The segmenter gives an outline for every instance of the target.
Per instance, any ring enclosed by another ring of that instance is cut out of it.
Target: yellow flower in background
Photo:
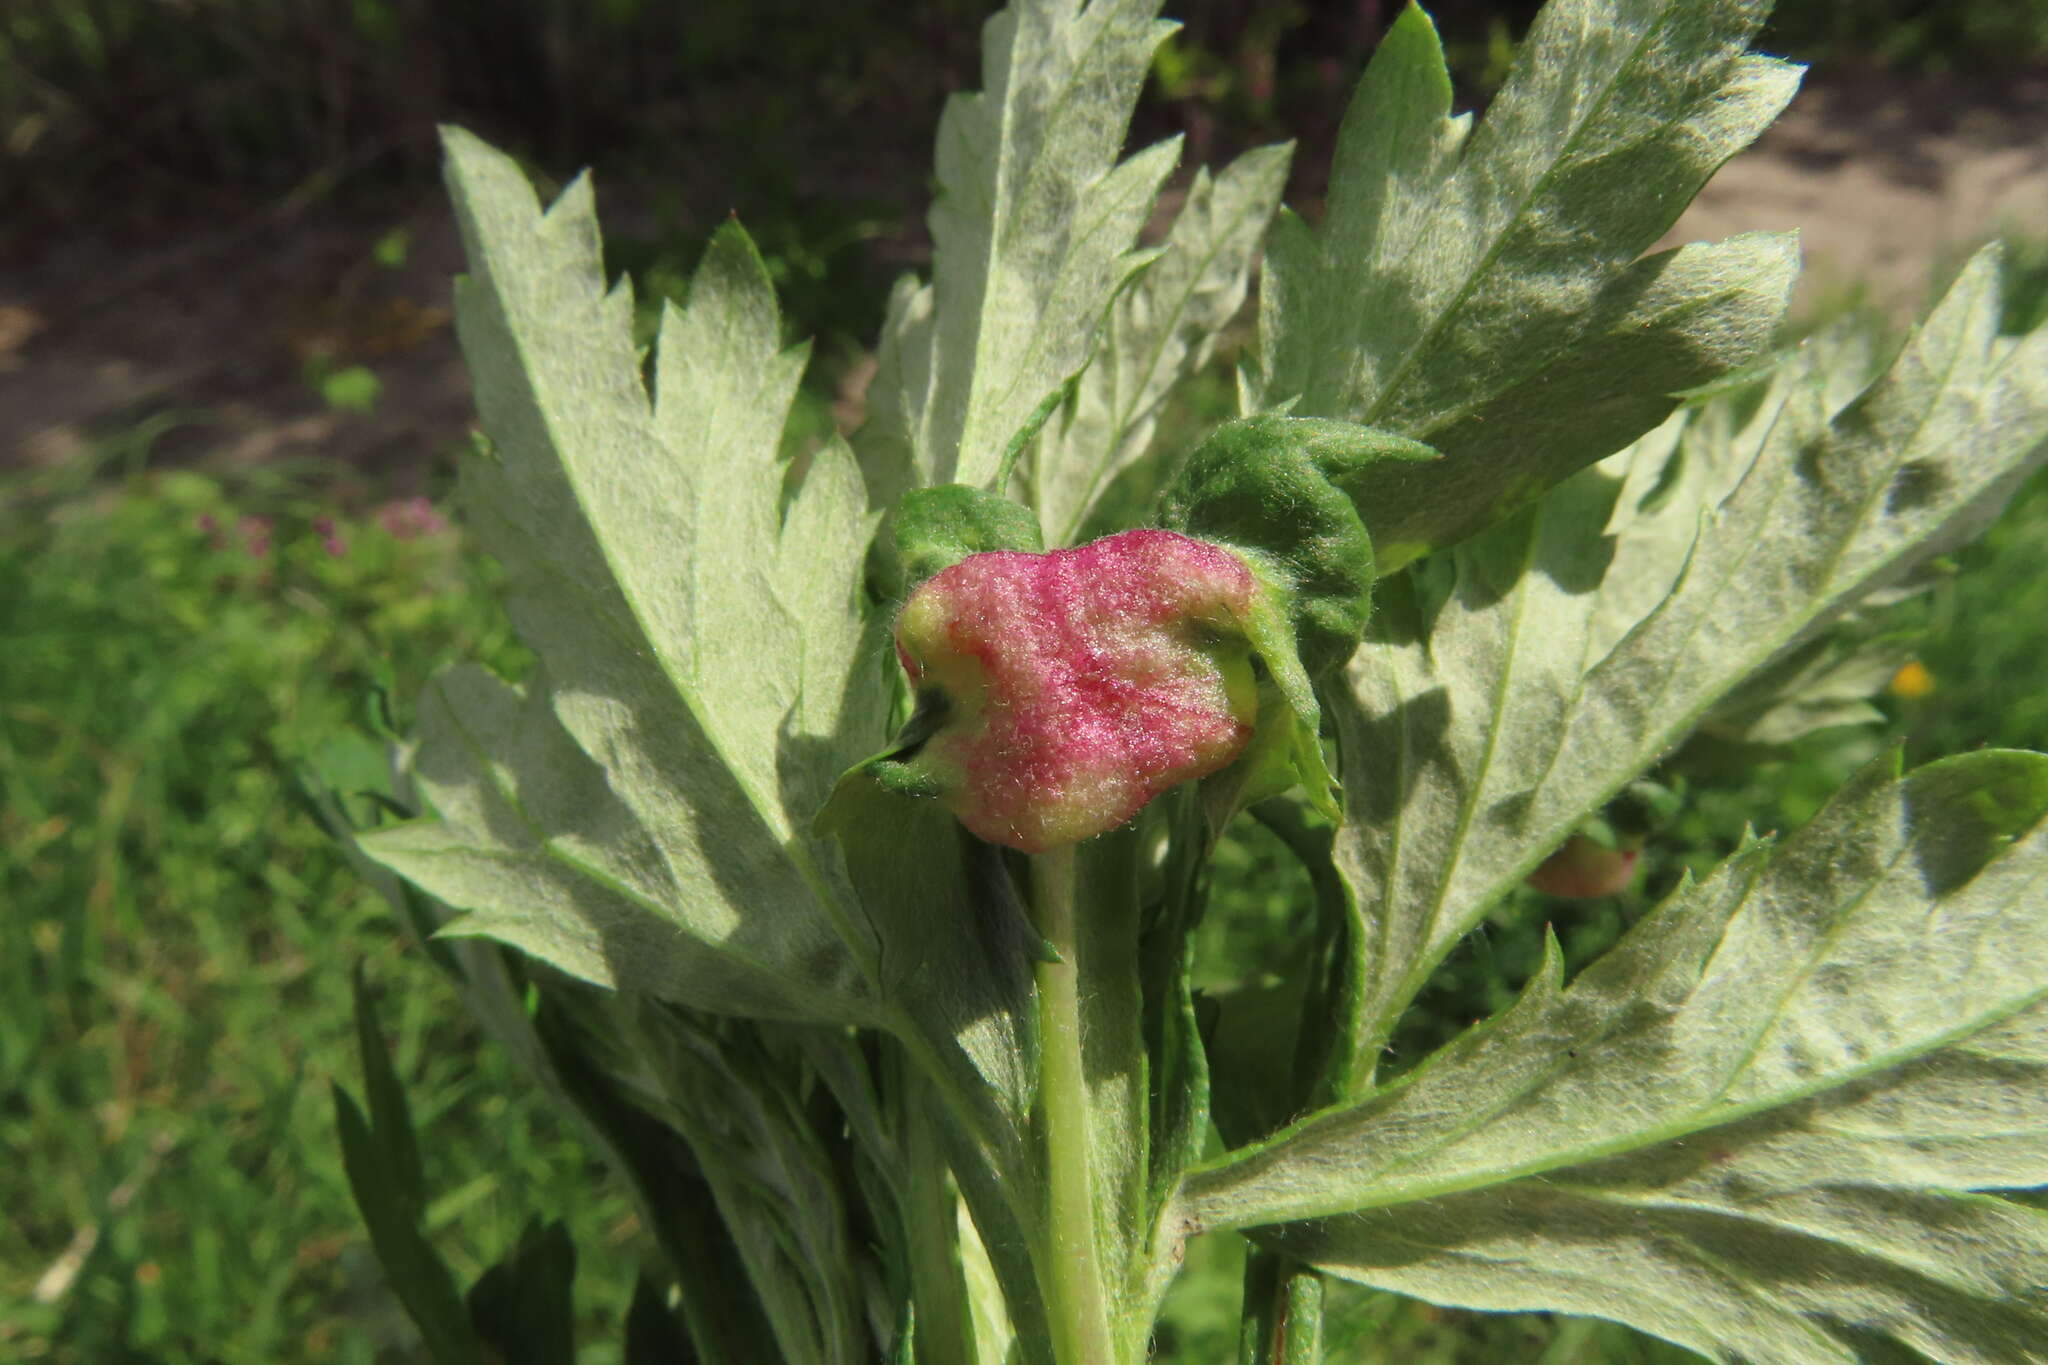
[[[1906,700],[1917,700],[1932,694],[1937,689],[1934,677],[1921,661],[1913,660],[1901,666],[1892,677],[1888,686],[1893,695]]]

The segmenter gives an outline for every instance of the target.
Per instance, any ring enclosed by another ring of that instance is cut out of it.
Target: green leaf
[[[466,1301],[475,1330],[505,1365],[575,1365],[575,1317],[572,1291],[576,1261],[574,1245],[563,1222],[546,1223],[530,1218],[512,1252],[487,1270],[472,1287]]]
[[[1118,474],[1147,452],[1167,397],[1181,381],[1209,363],[1222,329],[1235,317],[1246,295],[1257,251],[1284,187],[1292,147],[1283,145],[1247,151],[1212,179],[1206,166],[1198,171],[1159,254],[1109,311],[1100,346],[1055,434],[1042,437],[1031,471],[1031,499],[1055,547],[1076,543],[1099,498]]]
[[[1280,1121],[1354,1093],[1361,1060],[1354,1051],[1358,1038],[1357,1018],[1365,995],[1357,945],[1370,934],[1370,926],[1331,860],[1335,831],[1306,819],[1298,806],[1275,800],[1254,809],[1254,814],[1300,863],[1309,880],[1318,923],[1302,973],[1299,1017],[1278,1033],[1291,1045],[1291,1053],[1269,1054],[1269,1075],[1262,1082],[1271,1094],[1279,1077],[1290,1076],[1294,1083],[1283,1091],[1288,1097]],[[1262,1134],[1279,1125],[1276,1121],[1259,1130]]]
[[[869,1225],[881,1230],[876,1240],[886,1280],[871,1289],[893,1320],[894,1350],[899,1356],[920,1351],[926,1360],[1001,1361],[1002,1351],[978,1340],[963,1255],[961,1199],[950,1180],[930,1178],[944,1163],[929,1107],[930,1087],[903,1065],[900,1053],[881,1053],[856,1034],[811,1030],[799,1038],[807,1062],[842,1110],[845,1130],[856,1149],[851,1182],[860,1189]]]
[[[426,1208],[423,1166],[409,1105],[378,1025],[360,959],[351,973],[358,1052],[363,1064],[365,1096],[369,1107],[369,1131],[378,1148],[378,1167],[387,1182],[389,1197],[417,1221]]]
[[[960,1053],[947,1067],[984,1117],[974,1125],[986,1138],[1016,1128],[1030,1109],[1035,1081],[1028,960],[1013,930],[1024,910],[998,850],[970,838],[938,802],[888,791],[864,768],[845,775],[820,824],[842,845],[847,868],[883,949],[880,964],[885,994],[903,1016],[896,1022],[918,1038],[950,1042]]]
[[[356,1030],[371,1116],[337,1083],[330,1088],[349,1187],[392,1288],[421,1333],[436,1365],[475,1365],[483,1348],[472,1331],[453,1277],[421,1229],[424,1200],[420,1155],[408,1104],[385,1047],[359,963],[353,979]]]
[[[381,1162],[380,1139],[352,1097],[338,1083],[331,1087],[337,1125],[351,1191],[390,1286],[419,1330],[436,1365],[472,1365],[480,1358],[481,1346],[472,1333],[451,1273],[417,1226],[417,1211],[404,1206]]]
[[[804,354],[784,347],[766,268],[737,224],[714,235],[683,308],[664,310],[649,394],[631,332],[632,298],[604,282],[590,183],[578,179],[545,214],[517,165],[458,130],[447,131],[448,175],[473,273],[457,286],[458,325],[495,455],[468,460],[462,486],[476,535],[507,568],[510,615],[543,666],[526,696],[463,673],[437,690],[442,714],[424,728],[417,775],[442,820],[369,835],[362,848],[471,915],[463,929],[494,934],[585,979],[643,989],[710,1009],[841,1020],[857,1016],[872,953],[826,851],[808,832],[836,773],[879,744],[885,707],[861,597],[861,566],[874,525],[853,456],[835,441],[816,452],[793,492],[779,441]]]
[[[1109,1298],[1110,1321],[1141,1343],[1147,1339],[1156,1307],[1149,1278],[1152,1230],[1158,1211],[1153,1199],[1151,1108],[1141,945],[1142,911],[1139,893],[1140,827],[1134,824],[1080,844],[1075,848],[1080,1014],[1088,1113],[1088,1153],[1096,1211],[1096,1256]]]
[[[1148,1196],[1152,1210],[1163,1206],[1177,1187],[1182,1172],[1200,1155],[1209,1122],[1210,1064],[1197,1015],[1191,978],[1193,953],[1189,937],[1205,906],[1201,872],[1212,842],[1199,810],[1198,789],[1182,788],[1162,802],[1169,837],[1160,866],[1164,880],[1158,909],[1147,914],[1138,943],[1140,985],[1143,993],[1145,1052],[1150,1060],[1149,1157],[1150,1164]]]
[[[1162,182],[1179,158],[1178,138],[1159,144],[1120,163],[1116,160],[1153,50],[1173,27],[1154,18],[1159,0],[1019,0],[990,19],[981,38],[986,89],[952,96],[940,121],[937,152],[938,194],[929,218],[935,251],[930,285],[900,287],[891,302],[863,452],[885,494],[920,483],[985,484],[1032,410],[1086,367],[1112,299],[1152,254],[1134,248]]]
[[[1874,703],[1911,654],[1907,641],[1889,638],[1855,640],[1828,635],[1806,642],[1724,699],[1702,723],[1702,732],[1740,745],[1781,746],[1828,727],[1881,723],[1886,715]]]
[[[1390,583],[1382,579],[1380,615],[1349,670],[1350,691],[1325,698],[1337,732],[1347,811],[1335,858],[1375,926],[1358,959],[1368,981],[1359,1051],[1374,1056],[1430,971],[1500,896],[1609,797],[1683,739],[1714,704],[1758,670],[1924,560],[1981,527],[2048,447],[2048,331],[2015,341],[1997,336],[1998,286],[1995,253],[1978,257],[1881,379],[1838,411],[1839,382],[1801,353],[1786,359],[1762,400],[1735,394],[1681,417],[1613,465],[1581,473],[1533,510]]]
[[[841,846],[847,870],[880,943],[883,990],[893,1012],[889,1024],[934,1088],[928,1119],[972,1213],[1028,1362],[1050,1362],[1050,1332],[1034,1269],[1043,1220],[1042,1183],[1028,1129],[1037,1076],[1036,1028],[1027,948],[1017,933],[1024,910],[1000,849],[971,838],[940,803],[888,790],[864,767],[845,775],[819,823]]]
[[[621,997],[581,997],[566,991],[548,990],[528,1031],[544,1051],[541,1069],[551,1088],[564,1098],[595,1135],[608,1162],[631,1186],[640,1215],[667,1257],[677,1285],[678,1313],[700,1360],[744,1359],[772,1335],[763,1305],[739,1255],[731,1230],[690,1147],[678,1132],[634,1101],[646,1099],[644,1081],[627,1058],[625,1069],[612,1065],[627,1030],[612,1026],[609,1008],[624,1007]],[[640,1333],[628,1319],[628,1354]],[[651,1324],[645,1330],[659,1340],[665,1335]]]
[[[890,1365],[916,1365],[917,1355],[916,1338],[917,1340],[915,1302],[906,1302],[899,1323],[893,1349],[890,1355]]]
[[[1260,1240],[1335,1274],[1445,1303],[1484,1309],[1547,1309],[1612,1317],[1723,1359],[1823,1363],[1918,1357],[1960,1362],[2039,1361],[2048,1332],[2048,1215],[1992,1192],[2048,1183],[2048,755],[1990,750],[1931,765],[1900,781],[1890,759],[1871,766],[1805,829],[1780,845],[1753,842],[1701,882],[1683,887],[1567,988],[1554,941],[1536,978],[1505,1014],[1459,1038],[1404,1079],[1191,1178],[1189,1214],[1203,1227],[1265,1227]]]
[[[799,1054],[765,1026],[742,1020],[720,1020],[642,1004],[611,1015],[622,1054],[645,1071],[661,1118],[686,1138],[766,1313],[779,1359],[793,1365],[864,1365],[877,1354],[864,1317],[863,1282],[876,1273],[867,1249],[858,1244],[846,1201],[853,1192],[841,1183],[824,1127],[804,1100],[808,1077]]]
[[[391,905],[400,922],[424,944],[428,957],[439,968],[458,980],[463,972],[448,944],[432,940],[439,923],[430,904],[396,875],[364,854],[358,844],[358,834],[377,825],[377,816],[386,810],[405,818],[414,813],[389,790],[408,765],[403,746],[393,742],[379,744],[355,732],[294,765],[295,791],[309,814],[339,845],[354,872]],[[376,807],[376,812],[361,818],[342,793],[350,789]],[[375,771],[376,778],[362,779],[360,771]]]
[[[443,934],[489,935],[585,980],[723,1011],[786,1018],[860,1019],[872,1008],[853,964],[787,861],[763,855],[750,894],[733,880],[746,864],[714,854],[724,808],[678,808],[665,823],[671,829],[693,818],[705,826],[696,849],[664,843],[617,794],[616,785],[562,727],[544,677],[522,690],[478,668],[464,665],[439,674],[421,698],[413,779],[440,819],[397,825],[359,836],[364,852],[463,914]],[[683,773],[685,794],[715,796],[718,771]],[[742,840],[755,826],[745,821],[732,836]]]
[[[471,460],[464,488],[485,546],[508,565],[514,623],[556,675],[563,723],[593,753],[638,749],[672,783],[662,740],[620,733],[629,717],[651,724],[678,712],[690,763],[716,757],[772,836],[788,837],[814,815],[779,789],[787,735],[838,742],[840,705],[858,673],[860,566],[872,528],[851,456],[835,444],[820,451],[788,508],[779,439],[805,356],[783,348],[772,290],[762,261],[737,224],[719,230],[693,279],[687,307],[663,310],[650,400],[632,342],[628,293],[604,288],[590,184],[579,179],[545,215],[511,161],[452,129],[448,136],[449,176],[474,274],[458,290],[458,323],[499,460]],[[848,763],[865,750],[848,739]]]
[[[1708,177],[1774,119],[1796,88],[1798,68],[1742,53],[1769,8],[1767,0],[1552,0],[1533,24],[1509,80],[1476,128],[1449,113],[1452,91],[1429,18],[1412,5],[1393,26],[1366,72],[1343,125],[1321,231],[1284,215],[1270,242],[1262,301],[1260,356],[1249,386],[1256,406],[1354,420],[1424,440],[1446,456],[1436,467],[1377,470],[1359,504],[1385,573],[1499,519],[1575,469],[1620,447],[1665,417],[1676,395],[1744,363],[1768,343],[1788,297],[1797,257],[1790,238],[1754,236],[1637,259],[1670,225]]]

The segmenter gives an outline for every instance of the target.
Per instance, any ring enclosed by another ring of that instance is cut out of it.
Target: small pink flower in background
[[[239,520],[237,528],[243,539],[245,549],[254,558],[265,558],[269,552],[274,525],[272,519],[264,517],[245,516]]]
[[[377,515],[379,523],[385,531],[397,539],[408,540],[437,534],[447,529],[448,523],[424,495],[411,498],[386,502],[380,508]]]
[[[323,548],[330,557],[338,558],[346,555],[348,548],[346,540],[339,534],[336,523],[332,517],[323,515],[312,519],[311,528],[316,535],[321,538]]]
[[[226,539],[218,519],[212,513],[203,513],[196,518],[195,525],[197,530],[206,535],[209,548],[216,551],[226,548]]]

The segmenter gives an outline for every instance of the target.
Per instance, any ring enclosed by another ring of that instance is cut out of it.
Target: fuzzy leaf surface
[[[844,777],[822,820],[843,848],[847,873],[883,949],[878,967],[898,1035],[916,1049],[935,1092],[930,1098],[936,1145],[941,1145],[977,1227],[1019,1335],[1021,1358],[1028,1365],[1050,1365],[1050,1328],[1033,1270],[1043,1193],[1031,1154],[1029,1120],[1035,1095],[1037,1047],[1028,958],[1018,936],[1030,930],[1021,896],[995,847],[972,839],[940,803],[887,791],[864,769]]]
[[[464,468],[464,490],[476,534],[507,567],[510,614],[541,664],[522,688],[470,667],[445,672],[424,697],[408,775],[434,816],[365,833],[360,849],[462,913],[443,933],[491,935],[582,979],[727,1015],[884,1028],[904,1040],[940,1091],[950,1158],[980,1219],[1013,1231],[992,1248],[1020,1321],[1045,1340],[1028,1270],[1037,1218],[1023,1128],[1030,1101],[1029,1029],[1010,943],[984,934],[1003,886],[936,805],[878,811],[870,800],[819,825],[837,777],[883,742],[887,646],[864,617],[862,566],[875,526],[861,472],[843,444],[826,443],[795,479],[778,447],[803,355],[785,348],[766,269],[737,226],[715,235],[683,307],[664,314],[649,379],[631,340],[631,298],[605,286],[590,188],[581,180],[545,213],[516,165],[465,134],[448,133],[449,175],[474,273],[458,288],[458,320],[494,453]],[[848,1338],[845,1296],[807,1297],[820,1314],[805,1353],[837,1359]]]
[[[1446,457],[1430,468],[1380,470],[1359,503],[1385,572],[1489,525],[1573,471],[1623,446],[1669,414],[1677,394],[1744,363],[1767,344],[1788,298],[1797,256],[1789,239],[1760,234],[1638,258],[1666,230],[1710,175],[1773,120],[1796,88],[1799,68],[1743,52],[1769,8],[1767,0],[1553,0],[1534,22],[1508,82],[1477,127],[1454,115],[1441,46],[1427,17],[1411,5],[1376,52],[1345,118],[1321,230],[1285,214],[1273,233],[1262,291],[1261,354],[1250,381],[1255,406],[1359,421],[1426,441]]]
[[[1902,780],[1880,759],[1783,846],[1753,842],[1700,883],[1684,886],[1567,988],[1554,941],[1537,976],[1509,1011],[1453,1042],[1409,1076],[1353,1104],[1321,1114],[1191,1180],[1190,1209],[1203,1226],[1266,1226],[1261,1238],[1334,1274],[1446,1303],[1485,1309],[1548,1309],[1613,1317],[1727,1361],[1816,1362],[1927,1359],[1982,1365],[2048,1360],[2048,1213],[1993,1193],[2048,1183],[2048,755],[1990,750],[1933,764]]]
[[[361,835],[364,852],[463,914],[442,932],[493,937],[585,980],[731,1013],[786,1019],[827,1018],[849,1023],[869,1015],[868,993],[848,956],[818,923],[739,913],[744,902],[722,890],[706,865],[680,871],[642,821],[609,787],[604,771],[572,740],[552,708],[546,680],[519,690],[472,665],[439,674],[421,696],[413,778],[439,819],[410,822]],[[766,883],[801,906],[809,894],[786,870],[771,862],[763,871],[782,871],[782,881]]]
[[[930,483],[984,484],[994,475],[1005,448],[1036,407],[1086,366],[1114,296],[1153,253],[1137,250],[1136,238],[1180,152],[1177,138],[1118,162],[1117,157],[1153,51],[1174,26],[1155,19],[1159,0],[1018,0],[989,19],[981,39],[985,89],[952,96],[940,121],[936,165],[938,192],[929,220],[934,246],[932,282],[898,286],[885,324],[863,453],[880,486],[891,489]]]
[[[1429,972],[1490,906],[1604,801],[1678,743],[1723,696],[1845,610],[1981,528],[2048,448],[2048,330],[2020,339],[1999,337],[1997,254],[1985,252],[1969,268],[1883,376],[1850,401],[1828,366],[1802,353],[1787,359],[1761,398],[1735,395],[1689,412],[1626,456],[1575,477],[1534,508],[1387,585],[1372,635],[1349,665],[1349,690],[1330,689],[1348,810],[1333,855],[1374,927],[1361,947],[1360,1057],[1373,1058]]]
[[[448,176],[473,273],[457,286],[458,325],[495,455],[467,462],[462,487],[475,534],[507,568],[509,613],[543,668],[524,698],[464,672],[437,689],[415,764],[440,818],[366,836],[363,849],[471,916],[453,931],[492,932],[576,975],[718,1010],[846,1021],[864,1014],[873,948],[810,825],[836,773],[880,741],[880,673],[859,600],[860,566],[872,528],[860,475],[843,445],[821,448],[793,494],[777,445],[804,357],[783,347],[772,290],[759,257],[737,225],[716,234],[694,278],[687,306],[664,313],[650,394],[630,332],[630,294],[604,281],[591,186],[579,179],[545,213],[515,163],[456,129],[447,134]]]
[[[877,1273],[852,1230],[846,1205],[852,1191],[843,1184],[826,1136],[804,1102],[806,1075],[793,1049],[777,1050],[780,1037],[748,1022],[703,1019],[641,1003],[613,1012],[610,1021],[626,1045],[618,1053],[643,1069],[629,1079],[656,1098],[656,1112],[687,1140],[771,1323],[777,1358],[793,1365],[855,1365],[875,1359],[879,1349],[864,1320],[862,1280]]]
[[[1290,159],[1290,147],[1276,146],[1247,151],[1214,177],[1200,168],[1159,254],[1109,312],[1098,353],[1083,375],[1071,404],[1040,442],[1032,473],[1032,497],[1051,545],[1076,544],[1098,497],[1121,470],[1146,454],[1167,396],[1179,382],[1209,362],[1219,334],[1243,304],[1257,251],[1280,200]]]

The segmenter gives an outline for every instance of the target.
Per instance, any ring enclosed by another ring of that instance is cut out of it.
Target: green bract
[[[2048,757],[1985,751],[1904,774],[1878,760],[1805,830],[1753,841],[1665,901],[1569,983],[1554,947],[1511,1006],[1389,1079],[1383,1053],[1456,947],[1567,841],[1670,813],[1670,758],[1698,730],[1757,745],[1864,718],[1873,658],[1844,627],[1987,521],[2048,451],[2048,333],[2000,334],[1998,251],[1980,254],[1889,364],[1825,340],[1769,355],[1795,272],[1792,240],[1763,234],[1647,255],[1701,183],[1791,97],[1799,71],[1749,52],[1766,0],[1551,0],[1482,120],[1453,115],[1441,46],[1419,8],[1395,21],[1346,114],[1320,224],[1274,213],[1288,152],[1263,148],[1195,186],[1158,247],[1138,242],[1178,147],[1119,152],[1161,25],[1151,0],[1015,0],[983,32],[985,89],[953,98],[940,125],[932,274],[893,293],[865,428],[787,463],[782,439],[805,354],[787,345],[766,268],[737,224],[721,228],[647,358],[633,343],[631,288],[606,277],[588,181],[545,209],[511,160],[451,131],[448,168],[470,262],[458,319],[491,449],[462,470],[470,530],[507,568],[512,616],[539,663],[521,685],[463,666],[434,682],[394,763],[410,818],[356,834],[365,865],[407,912],[461,944],[449,967],[483,1019],[579,1117],[638,1195],[682,1305],[666,1327],[708,1360],[1137,1365],[1192,1236],[1247,1234],[1246,1365],[1314,1362],[1325,1281],[1347,1280],[1452,1305],[1604,1314],[1731,1362],[2039,1361],[2048,1335],[2048,1219],[2011,1191],[2048,1183]],[[1305,868],[1310,902],[1265,920],[1275,968],[1203,995],[1194,950],[1217,844],[1246,807]],[[1274,220],[1238,413],[1192,451],[1153,447],[1162,407],[1238,306],[1267,223]],[[446,1307],[413,1191],[375,1200],[380,1236]],[[1163,492],[1160,521],[1077,548],[1124,477]],[[387,1108],[349,1129],[358,1154],[393,1146]]]
[[[1264,556],[1283,586],[1302,664],[1311,677],[1320,677],[1347,660],[1360,642],[1369,613],[1374,572],[1373,547],[1355,499],[1368,470],[1381,462],[1428,460],[1436,455],[1428,446],[1403,437],[1332,420],[1268,415],[1240,419],[1222,426],[1189,455],[1162,498],[1161,521],[1169,528],[1253,550]]]
[[[1038,522],[1029,509],[1007,498],[959,484],[945,484],[908,491],[897,506],[891,526],[894,547],[905,585],[912,587],[972,555],[996,550],[1041,551],[1044,547]]]

